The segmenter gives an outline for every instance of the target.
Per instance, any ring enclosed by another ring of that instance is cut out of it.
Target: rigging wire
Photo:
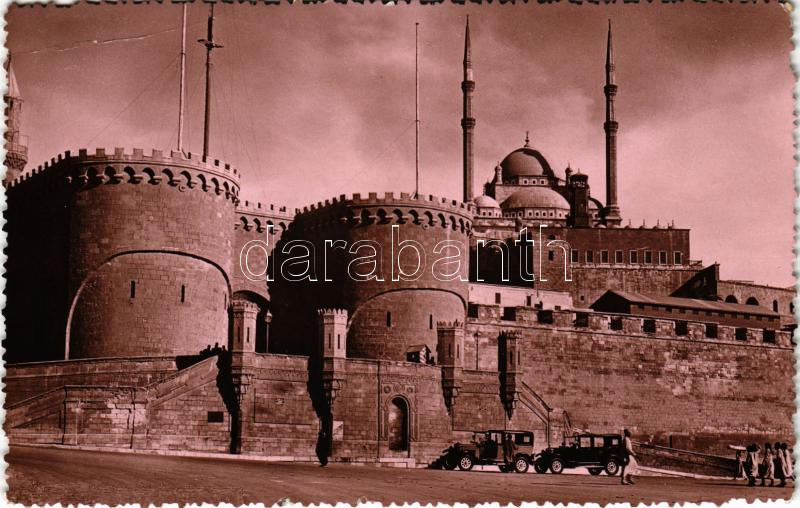
[[[172,67],[175,62],[179,59],[179,55],[176,55],[143,89],[121,110],[101,129],[87,141],[88,142],[83,145],[88,147],[100,134],[104,132],[128,110],[135,103],[142,97],[155,82],[161,78],[164,73]]]
[[[43,48],[24,51],[14,51],[13,54],[15,58],[22,55],[31,55],[50,52],[63,52],[93,46],[99,46],[119,42],[127,42],[144,40],[164,34],[180,30],[181,26],[175,27],[155,32],[130,36],[105,39],[88,39],[74,42],[69,46],[50,46]],[[195,26],[203,22],[196,22],[186,26]]]

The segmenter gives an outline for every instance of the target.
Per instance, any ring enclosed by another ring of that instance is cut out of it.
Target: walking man
[[[621,485],[631,485],[635,483],[633,476],[637,471],[638,466],[636,459],[636,455],[633,449],[631,438],[631,433],[627,428],[624,429],[623,448],[623,453],[624,457],[621,474]]]

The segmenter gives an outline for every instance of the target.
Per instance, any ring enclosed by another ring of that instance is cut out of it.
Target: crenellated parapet
[[[237,170],[229,165],[218,160],[205,160],[196,154],[185,154],[175,151],[165,152],[153,149],[148,155],[142,149],[134,148],[131,153],[126,153],[123,148],[115,148],[113,152],[108,152],[102,148],[97,148],[93,154],[81,148],[76,155],[69,150],[55,157],[11,182],[10,188],[23,187],[27,182],[46,180],[52,185],[65,184],[69,187],[79,190],[104,185],[113,185],[122,183],[159,185],[163,184],[175,187],[180,191],[197,190],[223,195],[235,203],[238,202],[240,176]]]
[[[291,210],[284,206],[244,200],[240,200],[236,207],[236,213],[237,219],[234,224],[234,228],[259,233],[267,233],[269,228],[272,227],[276,233],[281,233],[286,230],[295,217],[295,210]]]
[[[402,193],[398,196],[391,192],[386,192],[382,198],[376,193],[369,193],[365,198],[360,194],[354,194],[350,197],[344,195],[308,206],[298,211],[297,219],[307,229],[322,229],[336,225],[408,224],[418,225],[425,228],[437,227],[470,234],[472,229],[472,220],[475,209],[473,204],[431,195],[414,195],[407,193]]]
[[[729,326],[707,321],[668,319],[621,314],[603,313],[591,311],[557,310],[542,310],[530,307],[502,307],[498,305],[471,304],[471,316],[469,322],[476,324],[495,324],[504,328],[521,329],[531,327],[622,336],[645,339],[663,339],[705,341],[761,347],[780,348],[793,348],[791,332],[787,331],[762,328]]]

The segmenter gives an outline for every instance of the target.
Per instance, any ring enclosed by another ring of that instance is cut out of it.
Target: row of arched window
[[[751,296],[745,300],[744,304],[757,306],[761,304],[759,302],[755,297]],[[731,294],[726,297],[724,301],[727,303],[739,303],[739,302],[736,296]],[[778,300],[772,300],[772,310],[775,312],[780,312]],[[793,302],[790,302],[788,308],[788,313],[793,314],[794,312],[794,306]]]

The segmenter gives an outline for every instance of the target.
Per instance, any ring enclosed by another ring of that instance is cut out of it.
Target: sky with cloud
[[[619,137],[619,194],[623,217],[634,225],[672,222],[692,229],[692,259],[721,263],[722,277],[786,286],[792,284],[794,168],[790,19],[778,4],[736,5],[700,4],[584,5],[556,4],[400,6],[327,4],[319,5],[217,5],[215,34],[225,47],[214,52],[211,153],[243,171],[242,198],[296,207],[351,192],[414,191],[414,23],[420,22],[421,192],[457,198],[461,196],[461,82],[465,15],[470,14],[476,87],[474,109],[477,120],[475,152],[476,188],[491,177],[496,163],[524,142],[525,132],[560,175],[568,163],[589,175],[594,197],[604,200],[603,80],[607,19],[613,21],[617,68]],[[176,148],[181,7],[173,5],[81,5],[69,7],[11,6],[7,14],[7,42],[24,101],[23,130],[29,137],[31,167],[67,149],[85,147]],[[208,6],[196,2],[189,7],[187,74],[187,122],[185,150],[202,151],[204,49],[195,41],[204,37]]]

